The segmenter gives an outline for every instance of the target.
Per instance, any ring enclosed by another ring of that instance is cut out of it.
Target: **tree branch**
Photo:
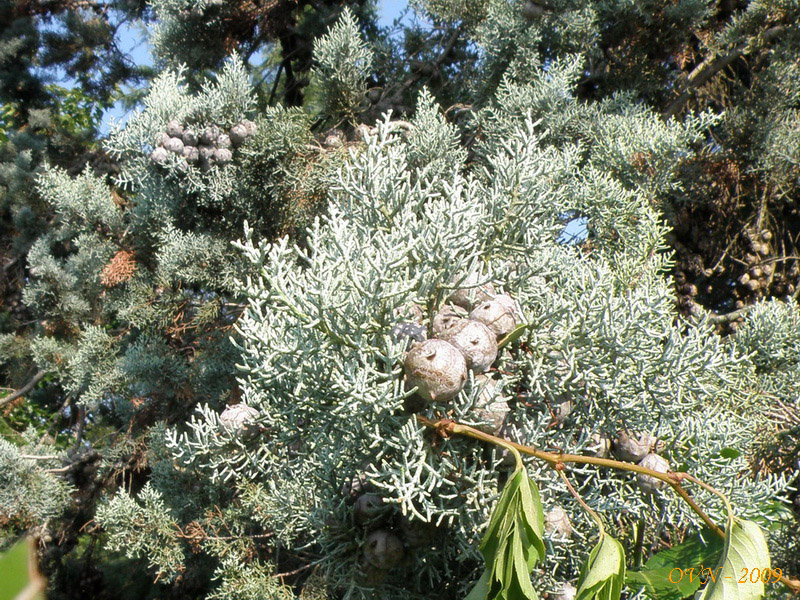
[[[747,52],[751,42],[746,42],[725,55],[714,58],[707,58],[694,68],[689,75],[685,88],[678,98],[669,105],[662,115],[664,121],[674,116],[680,111],[689,99],[696,88],[700,87]],[[786,27],[782,24],[768,29],[763,33],[762,39],[764,44],[769,42],[785,31]]]
[[[569,454],[546,452],[492,435],[448,419],[434,421],[417,414],[417,422],[435,430],[444,437],[454,434],[467,436],[497,445],[515,448],[518,452],[526,454],[545,461],[556,470],[562,469],[564,463],[590,464],[640,473],[660,480],[670,485],[717,535],[725,539],[725,531],[715,524],[711,519],[688,494],[681,484],[682,480],[687,479],[716,494],[721,494],[689,473],[675,472],[663,473],[641,466],[611,459]],[[800,580],[782,576],[780,581],[796,594],[800,592]]]
[[[734,321],[748,314],[754,307],[754,305],[750,305],[728,313],[716,315],[712,315],[708,318],[711,323],[718,324]]]
[[[18,398],[28,393],[46,374],[44,371],[40,371],[35,374],[31,380],[18,390],[0,399],[0,408],[12,402]]]

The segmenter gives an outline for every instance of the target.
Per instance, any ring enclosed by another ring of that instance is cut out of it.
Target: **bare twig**
[[[44,472],[49,473],[63,473],[69,471],[72,467],[72,465],[68,465],[60,468],[46,469],[45,468]]]
[[[726,323],[737,320],[750,312],[754,307],[754,305],[750,305],[728,313],[717,315],[712,315],[708,318],[711,323],[718,324]]]
[[[284,62],[288,59],[285,59],[279,63],[269,98],[267,104],[271,107],[277,91],[278,84],[284,68]]]
[[[461,27],[457,27],[453,31],[442,51],[431,64],[436,68],[440,68],[449,57],[454,49],[457,42],[462,32]],[[396,94],[402,94],[417,82],[425,76],[421,73],[416,72],[409,77],[395,89],[391,88]]]
[[[291,576],[302,572],[313,566],[313,564],[308,564],[292,571],[287,572],[279,573],[272,575],[273,578],[279,578]]]
[[[32,390],[37,383],[47,374],[43,371],[40,371],[35,374],[31,380],[18,390],[0,399],[0,408],[12,402],[18,398],[25,395]]]

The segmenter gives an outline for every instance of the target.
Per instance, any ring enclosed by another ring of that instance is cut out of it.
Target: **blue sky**
[[[380,15],[380,24],[384,26],[391,24],[394,19],[398,17],[403,10],[407,7],[407,2],[404,0],[380,0],[378,3]]]

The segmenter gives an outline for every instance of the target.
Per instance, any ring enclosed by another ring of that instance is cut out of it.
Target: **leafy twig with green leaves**
[[[527,527],[535,528],[535,519],[523,522],[518,515],[525,510],[517,496],[524,480],[528,489],[537,487],[528,478],[520,459],[520,452],[545,461],[561,473],[566,463],[590,464],[640,473],[666,482],[687,502],[713,532],[724,539],[725,543],[718,569],[722,571],[702,590],[697,593],[696,600],[756,600],[764,595],[763,582],[756,582],[746,590],[736,587],[739,581],[736,569],[769,568],[769,554],[763,533],[757,524],[734,517],[729,501],[723,494],[690,474],[677,472],[661,473],[642,466],[604,458],[547,452],[510,441],[446,419],[435,421],[417,414],[418,422],[437,431],[441,436],[462,435],[504,447],[513,452],[517,463],[516,471],[507,484],[493,513],[481,547],[488,568],[466,600],[498,600],[517,599],[534,600],[538,598],[529,581],[529,574],[537,560],[543,556],[536,548],[522,552],[507,544],[510,535],[516,543],[526,541]],[[624,552],[619,542],[606,534],[598,515],[589,509],[601,530],[600,539],[581,571],[577,600],[615,600],[619,598],[625,576],[625,561]],[[688,480],[721,497],[728,508],[728,521],[725,532],[700,508],[682,486],[683,480]],[[527,587],[515,588],[521,593],[514,596],[507,595],[512,580],[517,585],[523,565],[527,568]],[[789,578],[780,573],[779,581],[795,593],[800,593],[800,580]]]

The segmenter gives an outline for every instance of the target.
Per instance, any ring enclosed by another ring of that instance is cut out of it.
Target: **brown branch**
[[[672,486],[675,491],[703,520],[710,529],[720,537],[725,538],[725,532],[717,525],[705,513],[696,503],[686,491],[679,483],[672,484]]]
[[[63,473],[67,472],[71,469],[73,465],[69,465],[59,468],[45,469],[44,472],[49,473]]]
[[[435,430],[444,437],[454,434],[466,436],[497,445],[515,448],[518,452],[532,456],[546,462],[553,468],[560,471],[565,463],[589,464],[640,473],[660,480],[670,485],[716,534],[724,539],[726,535],[697,504],[680,483],[687,479],[716,494],[722,494],[689,473],[679,472],[662,473],[637,465],[611,459],[543,451],[492,435],[483,432],[468,426],[459,424],[449,419],[432,420],[417,414],[417,422]],[[796,594],[800,594],[800,580],[782,576],[780,581]]]
[[[0,399],[0,408],[12,402],[18,398],[25,395],[32,390],[35,385],[47,374],[43,371],[40,371],[35,374],[31,380],[18,390]]]
[[[750,41],[742,44],[727,54],[712,59],[711,57],[705,59],[693,69],[689,76],[683,92],[667,108],[661,116],[665,121],[674,116],[682,109],[691,96],[695,89],[703,85],[724,69],[741,57],[750,48]],[[762,34],[763,44],[768,43],[785,31],[786,27],[779,24],[768,29]]]
[[[754,307],[754,305],[750,305],[728,313],[717,315],[712,315],[708,318],[711,323],[718,324],[734,321],[748,314]]]
[[[284,67],[284,63],[287,59],[286,58],[279,63],[278,67],[267,104],[272,107],[277,90],[278,86]]]
[[[278,573],[270,576],[274,578],[279,578],[288,577],[302,572],[313,566],[313,563],[311,563],[300,567],[294,570],[288,572]]]

